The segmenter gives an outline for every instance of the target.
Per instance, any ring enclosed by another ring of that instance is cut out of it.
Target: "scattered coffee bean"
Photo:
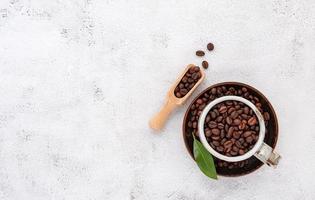
[[[211,51],[214,49],[214,45],[212,43],[208,43],[207,48],[210,52]]]
[[[196,55],[200,57],[204,56],[205,54],[205,52],[201,50],[197,50],[199,51],[196,51]]]
[[[198,66],[193,66],[195,67],[192,67],[186,72],[184,76],[176,87],[174,93],[177,98],[181,98],[185,96],[194,86],[199,80],[201,78],[201,74],[200,69]]]
[[[208,69],[209,64],[208,63],[207,61],[204,61],[203,60],[202,65],[204,69]]]

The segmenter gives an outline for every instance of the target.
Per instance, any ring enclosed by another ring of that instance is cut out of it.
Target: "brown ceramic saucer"
[[[191,134],[192,132],[191,128],[188,127],[187,124],[191,114],[190,115],[192,105],[196,102],[198,98],[202,97],[205,93],[209,92],[213,88],[222,86],[229,87],[234,87],[235,89],[239,89],[245,87],[248,89],[249,93],[259,98],[261,102],[264,111],[268,111],[270,115],[270,119],[268,124],[266,127],[267,132],[264,141],[265,143],[274,148],[275,148],[277,142],[278,136],[278,123],[276,114],[272,106],[266,97],[259,91],[253,87],[243,83],[235,82],[222,82],[224,83],[219,83],[211,86],[206,89],[199,94],[192,102],[189,106],[185,114],[183,122],[183,136],[186,148],[193,159],[193,139]],[[264,164],[255,157],[253,156],[246,160],[248,164],[246,164],[241,168],[236,168],[230,169],[217,167],[216,169],[218,174],[224,176],[231,176],[229,177],[245,175],[250,173],[256,170]]]

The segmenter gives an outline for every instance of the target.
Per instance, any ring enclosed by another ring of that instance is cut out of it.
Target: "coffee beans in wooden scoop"
[[[185,96],[194,86],[199,80],[200,79],[202,75],[201,76],[200,68],[197,66],[193,66],[195,67],[191,67],[185,74],[178,85],[176,87],[174,93],[177,98],[181,98]]]
[[[258,139],[259,133],[259,126],[257,118],[253,110],[243,103],[238,101],[225,101],[215,106],[211,109],[207,115],[206,119],[205,130],[207,140],[212,147],[213,148],[220,153],[227,156],[239,156],[244,154],[253,148]]]

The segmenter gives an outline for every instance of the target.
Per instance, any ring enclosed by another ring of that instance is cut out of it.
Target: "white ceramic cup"
[[[280,159],[280,155],[273,151],[272,147],[264,143],[265,133],[265,124],[263,116],[254,104],[246,99],[238,96],[225,96],[216,99],[209,103],[204,109],[199,118],[198,126],[199,134],[200,139],[204,147],[214,156],[222,160],[230,162],[236,162],[245,160],[249,158],[254,155],[256,157],[264,163],[270,166],[276,167]],[[259,124],[260,130],[258,139],[253,148],[243,155],[231,157],[223,155],[210,146],[206,138],[204,130],[205,119],[209,111],[216,105],[225,101],[238,101],[243,103],[250,107],[254,112],[257,117]]]

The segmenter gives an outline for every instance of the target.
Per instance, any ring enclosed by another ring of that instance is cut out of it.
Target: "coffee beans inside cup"
[[[245,87],[235,87],[228,84],[223,86],[213,87],[206,91],[194,101],[189,110],[186,123],[186,127],[185,131],[187,136],[192,138],[191,134],[194,134],[199,139],[198,123],[198,119],[206,105],[215,99],[224,96],[231,95],[240,96],[252,102],[258,109],[262,113],[264,117],[266,128],[266,137],[271,134],[268,127],[269,127],[270,121],[273,121],[272,116],[269,112],[267,108],[267,104],[249,88]],[[251,162],[255,162],[256,158],[251,158],[244,161],[236,162],[229,162],[218,159],[214,157],[216,167],[219,171],[227,169],[236,169],[245,167],[249,166]]]
[[[202,76],[200,70],[201,69],[197,66],[193,66],[195,67],[191,67],[185,74],[178,85],[176,87],[174,93],[177,98],[181,98],[185,96],[195,85],[201,77]]]
[[[221,154],[228,156],[239,156],[244,154],[253,148],[258,139],[259,133],[259,126],[257,118],[253,110],[243,103],[238,101],[225,101],[213,107],[207,115],[204,128],[206,137],[211,147]]]

